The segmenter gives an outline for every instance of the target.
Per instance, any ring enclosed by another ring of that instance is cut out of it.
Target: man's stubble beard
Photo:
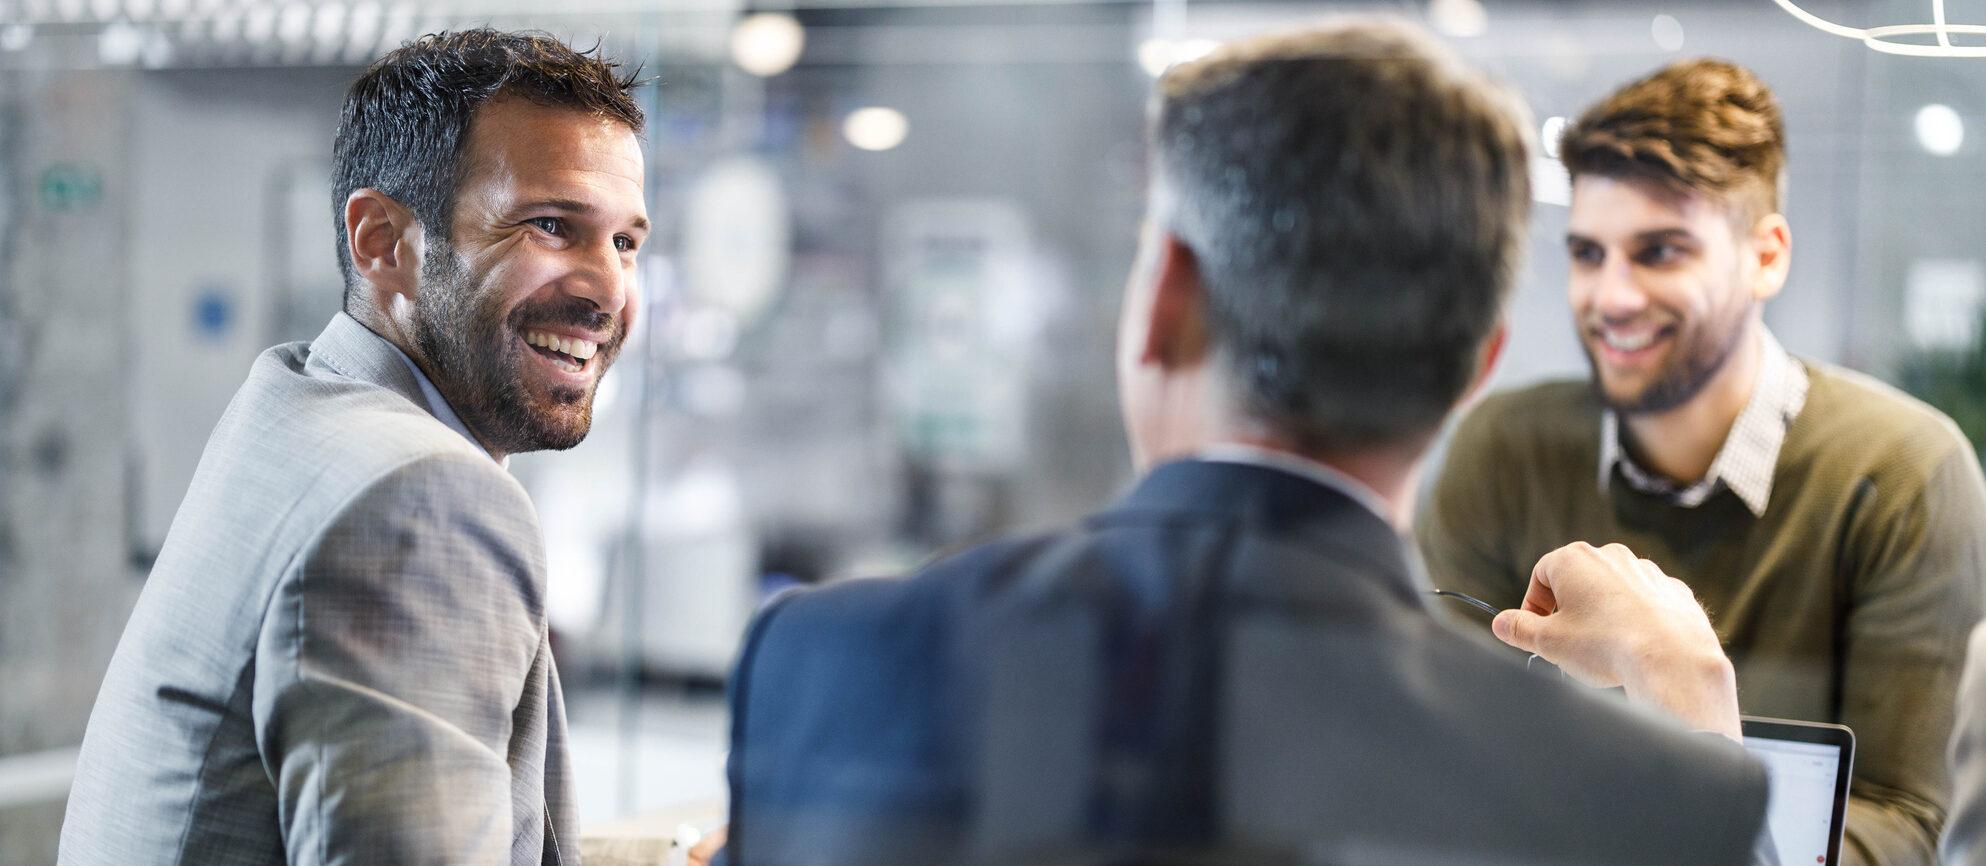
[[[1604,405],[1620,414],[1657,414],[1675,409],[1693,400],[1724,367],[1737,350],[1758,302],[1753,300],[1741,305],[1732,315],[1708,322],[1693,332],[1678,331],[1674,354],[1653,380],[1637,394],[1625,400],[1615,398],[1603,383],[1600,363],[1587,336],[1584,322],[1580,323],[1579,344],[1588,358],[1593,390]]]
[[[598,330],[606,317],[577,298],[568,305],[521,306],[506,315],[501,293],[482,289],[446,240],[431,244],[415,299],[415,341],[432,370],[435,385],[464,424],[493,452],[506,454],[569,449],[580,443],[589,432],[594,388],[555,387],[544,399],[535,400],[523,381],[523,365],[531,362],[518,335],[523,324],[574,324]],[[594,361],[604,373],[624,340],[615,321],[613,339],[601,345]]]

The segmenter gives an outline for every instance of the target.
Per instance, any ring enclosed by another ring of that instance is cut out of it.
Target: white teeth
[[[1609,331],[1601,331],[1601,338],[1609,346],[1617,351],[1630,352],[1641,350],[1653,343],[1656,336],[1655,332],[1645,332],[1631,335],[1621,334]]]
[[[588,360],[597,354],[599,344],[578,338],[569,338],[538,331],[526,331],[523,336],[527,344],[567,355],[581,362]],[[584,364],[574,364],[573,369],[580,369]]]

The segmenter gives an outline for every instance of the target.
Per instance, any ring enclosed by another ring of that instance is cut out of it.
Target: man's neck
[[[1762,362],[1763,328],[1754,325],[1725,363],[1699,393],[1682,405],[1661,413],[1622,413],[1626,446],[1637,465],[1681,485],[1693,484],[1705,477],[1721,451],[1737,419],[1749,401],[1756,386]]]
[[[345,311],[363,326],[395,347],[416,369],[419,374],[444,402],[448,402],[432,367],[412,336],[412,328],[383,311],[349,307]],[[447,410],[457,415],[458,421],[484,451],[499,464],[505,463],[510,455],[494,448],[466,419],[459,416],[451,403]]]

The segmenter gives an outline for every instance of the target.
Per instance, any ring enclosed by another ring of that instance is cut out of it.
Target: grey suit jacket
[[[542,538],[525,490],[475,444],[437,419],[404,355],[354,320],[339,313],[314,342],[280,345],[261,355],[216,428],[112,662],[88,727],[62,833],[59,859],[63,864],[576,863],[577,855],[561,693],[547,638]]]

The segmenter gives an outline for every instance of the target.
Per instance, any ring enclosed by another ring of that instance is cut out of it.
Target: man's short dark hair
[[[577,51],[549,35],[475,29],[426,35],[391,52],[372,65],[349,87],[333,149],[333,209],[348,306],[357,288],[344,225],[344,206],[351,193],[364,187],[379,190],[410,209],[431,241],[447,242],[455,194],[462,175],[462,157],[475,111],[497,96],[518,97],[544,106],[569,108],[621,122],[637,133],[643,129],[643,113],[631,94],[638,76],[601,56],[599,50]]]
[[[1777,100],[1770,89],[1748,69],[1725,61],[1705,58],[1679,61],[1619,89],[1584,113],[1563,131],[1559,154],[1572,178],[1588,175],[1640,182],[1675,198],[1701,194],[1718,197],[1731,208],[1733,221],[1747,231],[1762,217],[1780,211],[1781,179],[1786,160],[1784,123]]]
[[[1474,379],[1481,348],[1496,324],[1522,258],[1529,216],[1528,123],[1522,104],[1407,24],[1356,20],[1310,31],[1242,41],[1168,72],[1157,84],[1153,137],[1156,217],[1194,253],[1207,294],[1211,337],[1246,412],[1307,448],[1336,450],[1405,444],[1431,437]]]

